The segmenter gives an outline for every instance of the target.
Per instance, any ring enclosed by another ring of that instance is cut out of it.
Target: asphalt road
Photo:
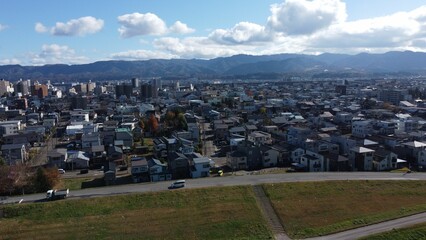
[[[367,226],[354,229],[322,237],[307,239],[310,240],[349,240],[356,239],[374,234],[393,230],[394,229],[408,227],[417,224],[422,223],[426,221],[426,213],[422,213],[406,217],[397,219]]]
[[[426,173],[412,173],[408,174],[394,173],[360,172],[322,172],[320,173],[296,173],[274,174],[252,175],[237,176],[215,177],[195,179],[187,179],[185,188],[196,188],[220,186],[250,185],[254,185],[266,183],[292,182],[307,181],[345,180],[426,180]],[[164,181],[162,182],[133,184],[112,186],[96,188],[89,188],[80,190],[70,191],[70,198],[84,198],[132,193],[151,192],[166,191],[172,181]],[[10,197],[0,200],[0,204],[15,203],[20,201],[27,202],[44,200],[46,194],[32,194],[28,195]]]

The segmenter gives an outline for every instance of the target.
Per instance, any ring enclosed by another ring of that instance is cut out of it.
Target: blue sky
[[[418,0],[290,0],[219,0],[211,1],[189,0],[130,0],[126,1],[110,0],[37,1],[29,0],[15,0],[1,3],[0,26],[0,65],[10,64],[37,65],[62,63],[67,64],[87,63],[102,60],[140,60],[156,58],[201,58],[205,59],[238,54],[255,54],[298,53],[315,54],[330,52],[355,54],[361,52],[384,52],[394,50],[426,51],[426,2]]]

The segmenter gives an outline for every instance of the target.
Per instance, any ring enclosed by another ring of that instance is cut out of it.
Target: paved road
[[[426,180],[426,173],[413,173],[409,174],[393,173],[361,172],[336,172],[334,173],[326,172],[320,173],[296,173],[274,174],[254,175],[215,177],[196,179],[187,179],[185,188],[197,188],[219,186],[252,185],[267,183],[292,182],[307,181],[344,180]],[[89,188],[70,192],[70,198],[83,198],[131,193],[165,191],[172,181],[162,181],[164,182],[131,184],[96,188]],[[6,199],[0,200],[0,204],[12,203],[19,202],[22,198],[24,202],[35,201],[44,199],[45,194],[34,194],[30,195],[10,197]]]
[[[307,239],[310,240],[349,240],[356,239],[378,233],[389,231],[393,229],[408,227],[417,224],[422,223],[426,221],[426,213],[422,213],[406,217],[397,219],[363,227],[334,234],[322,237]]]

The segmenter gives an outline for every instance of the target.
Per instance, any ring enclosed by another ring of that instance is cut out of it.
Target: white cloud
[[[20,64],[21,62],[21,61],[15,58],[10,58],[12,59],[1,59],[0,61],[0,65],[11,65]]]
[[[304,1],[288,0],[280,4],[271,6],[271,14],[265,26],[248,22],[241,22],[229,29],[218,29],[211,31],[209,35],[205,37],[167,38],[160,38],[153,41],[154,47],[158,50],[185,58],[210,58],[240,54],[253,54],[251,55],[286,53],[304,53],[317,54],[323,52],[346,53],[400,51],[404,50],[421,51],[426,51],[426,5],[409,12],[399,12],[388,16],[352,21],[348,21],[344,3],[336,0],[322,0]],[[301,11],[291,12],[291,10],[299,9]],[[290,16],[283,16],[284,12]]]
[[[274,30],[289,35],[296,35],[311,34],[321,29],[326,28],[332,24],[345,21],[347,16],[346,11],[346,4],[338,0],[287,0],[280,4],[275,4],[271,6],[271,15],[268,19],[268,26]]]
[[[177,21],[168,29],[172,32],[180,34],[186,34],[191,33],[195,31],[195,29],[189,28],[186,24],[179,21]]]
[[[159,51],[141,50],[132,50],[128,51],[122,52],[112,54],[111,56],[113,59],[124,60],[138,60],[157,59],[167,59],[178,58],[178,56],[172,54]]]
[[[39,22],[38,21],[35,25],[35,31],[39,33],[41,33],[48,32],[49,30],[48,28],[41,23]]]
[[[224,56],[230,56],[241,53],[251,52],[255,52],[255,46],[235,45],[231,47],[225,47],[206,37],[190,37],[182,39],[169,37],[163,37],[165,38],[155,39],[153,43],[155,48],[161,51],[165,51],[178,56],[182,58],[196,58],[207,59]]]
[[[31,64],[35,65],[54,64],[79,64],[88,62],[88,58],[83,56],[77,56],[74,50],[69,47],[65,45],[51,44],[49,45],[45,43],[42,47],[41,52],[37,54],[31,53],[29,55],[30,60]]]
[[[336,50],[353,48],[355,50],[366,48],[379,53],[381,48],[384,52],[390,49],[409,49],[412,47],[418,47],[413,45],[426,36],[426,21],[421,20],[426,14],[419,14],[419,9],[426,10],[425,6],[410,12],[400,12],[387,16],[341,23],[333,25],[328,29],[324,31],[312,36],[311,40],[309,45],[313,47]]]
[[[219,43],[226,44],[249,44],[255,42],[264,42],[271,41],[274,37],[272,32],[267,32],[264,26],[259,25],[254,23],[246,22],[240,22],[230,29],[218,29],[213,31],[209,36],[209,38]]]
[[[0,31],[1,31],[7,28],[7,26],[6,25],[0,24]]]
[[[136,12],[137,13],[127,14],[118,17],[118,22],[122,25],[118,30],[122,38],[128,38],[140,35],[161,35],[167,33],[167,27],[164,21],[156,15],[152,13],[141,14]]]
[[[35,28],[36,32],[42,33],[50,31],[51,35],[62,36],[83,36],[89,34],[93,34],[102,30],[105,22],[101,19],[97,19],[91,16],[82,17],[77,19],[72,19],[65,23],[63,22],[57,22],[54,27],[49,28],[45,26],[41,23],[36,23]]]

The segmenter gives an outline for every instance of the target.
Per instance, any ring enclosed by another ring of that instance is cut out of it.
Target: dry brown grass
[[[38,239],[123,239],[265,239],[272,237],[258,209],[250,187],[229,187],[178,191],[149,194],[138,194],[105,198],[87,199],[38,204],[21,209],[16,214],[16,209],[12,209],[15,217],[0,220],[0,239],[23,239],[27,238]],[[54,211],[42,217],[36,215],[44,211]]]
[[[333,181],[329,182],[311,182],[295,183],[273,184],[265,185],[265,189],[281,219],[288,234],[297,238],[328,234],[334,232],[352,228],[376,222],[411,214],[417,212],[426,211],[426,182],[422,181]]]

